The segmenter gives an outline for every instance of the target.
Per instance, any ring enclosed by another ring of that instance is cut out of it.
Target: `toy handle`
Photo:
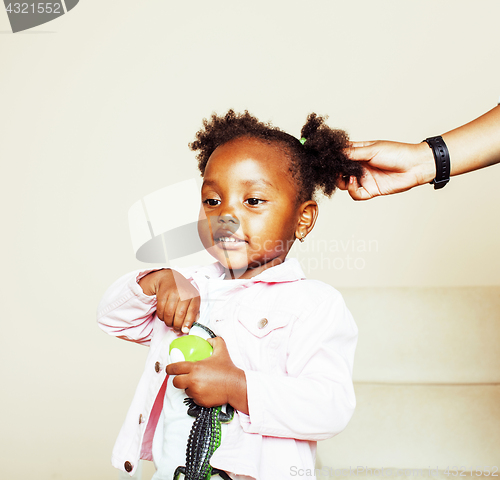
[[[208,333],[211,338],[215,338],[216,336],[214,332],[209,328],[197,322],[195,322],[192,324],[192,328],[194,326],[198,327],[202,329],[207,333]]]

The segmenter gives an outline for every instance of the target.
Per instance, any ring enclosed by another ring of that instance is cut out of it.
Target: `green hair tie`
[[[302,137],[300,140],[300,142],[303,146],[307,140],[305,137]]]

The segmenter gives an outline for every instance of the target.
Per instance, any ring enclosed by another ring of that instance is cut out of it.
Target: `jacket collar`
[[[273,283],[290,282],[304,279],[306,278],[298,260],[295,258],[286,258],[285,262],[267,269],[249,280],[256,283],[257,282]],[[218,278],[224,273],[225,269],[218,261],[212,264],[201,268],[194,273],[199,275],[203,275],[208,278]]]

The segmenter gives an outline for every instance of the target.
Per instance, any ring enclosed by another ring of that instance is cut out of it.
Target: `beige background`
[[[463,124],[495,106],[500,94],[500,43],[498,33],[500,5],[497,1],[273,1],[109,2],[82,0],[75,9],[57,20],[23,33],[11,34],[6,13],[0,11],[0,128],[2,224],[1,380],[0,477],[12,479],[115,479],[118,473],[109,465],[110,452],[142,369],[147,350],[107,337],[95,325],[95,308],[106,287],[121,274],[142,266],[133,256],[127,221],[128,208],[140,198],[165,186],[197,176],[196,162],[187,147],[205,116],[231,108],[246,109],[297,136],[308,112],[329,114],[331,126],[344,128],[357,140],[383,138],[415,142]],[[325,281],[341,289],[361,329],[355,374],[359,408],[347,431],[319,448],[323,465],[351,465],[446,468],[445,463],[500,464],[499,360],[500,316],[499,195],[500,167],[491,168],[453,179],[442,192],[425,186],[401,195],[356,204],[342,192],[322,203],[319,224],[298,255],[310,277]]]

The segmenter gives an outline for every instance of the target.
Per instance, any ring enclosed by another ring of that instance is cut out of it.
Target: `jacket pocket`
[[[237,319],[251,334],[258,338],[263,338],[271,332],[278,329],[285,327],[293,320],[297,317],[294,314],[283,310],[255,308],[241,305],[237,311]]]

